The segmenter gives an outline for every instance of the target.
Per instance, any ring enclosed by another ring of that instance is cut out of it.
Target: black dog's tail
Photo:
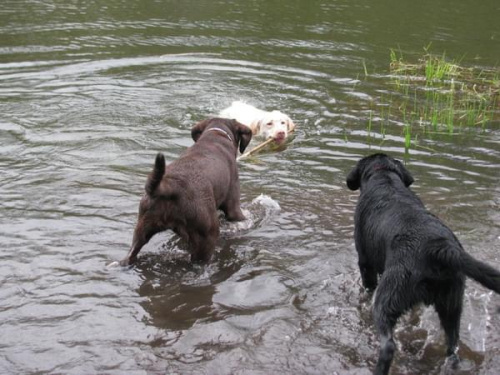
[[[489,289],[494,291],[500,295],[500,272],[494,268],[489,265],[482,262],[474,258],[470,255],[465,252],[461,252],[461,267],[463,272],[468,276],[481,284]]]
[[[161,181],[165,172],[165,159],[163,153],[158,153],[155,160],[155,164],[153,170],[148,177],[145,187],[145,190],[148,195],[151,196],[153,195]]]
[[[445,238],[441,238],[428,242],[427,249],[437,261],[441,263],[447,267],[451,267],[457,271],[462,272],[467,276],[473,279],[489,289],[494,291],[500,295],[500,272],[491,266],[476,259],[466,252],[458,242]]]

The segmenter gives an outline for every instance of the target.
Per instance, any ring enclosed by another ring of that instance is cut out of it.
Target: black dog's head
[[[192,138],[196,143],[205,130],[212,128],[217,128],[224,131],[233,141],[236,147],[239,147],[240,152],[243,153],[251,140],[252,136],[252,132],[250,128],[240,123],[233,119],[217,118],[209,118],[198,123],[193,127],[191,132]]]
[[[365,182],[369,180],[372,175],[378,171],[390,171],[396,173],[407,187],[411,185],[414,181],[413,177],[401,162],[385,154],[377,153],[366,157],[360,160],[347,176],[346,180],[348,188],[352,190],[358,190]]]

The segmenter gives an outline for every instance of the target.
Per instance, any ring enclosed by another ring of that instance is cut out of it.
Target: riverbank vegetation
[[[500,69],[463,66],[460,61],[449,59],[444,53],[440,55],[432,54],[428,48],[424,48],[424,54],[415,61],[408,61],[400,50],[391,50],[388,79],[390,89],[383,92],[379,102],[371,109],[368,124],[369,132],[374,125],[373,120],[376,116],[381,123],[381,133],[385,132],[384,125],[395,121],[402,125],[406,150],[413,146],[418,146],[418,139],[424,136],[437,133],[458,134],[467,129],[479,129],[484,132],[491,124],[500,124]]]

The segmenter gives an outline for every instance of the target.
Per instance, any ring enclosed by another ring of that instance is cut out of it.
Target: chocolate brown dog
[[[352,190],[361,189],[355,215],[355,242],[363,285],[368,289],[376,289],[373,308],[374,321],[380,335],[381,345],[378,361],[374,373],[378,375],[388,374],[396,348],[393,337],[393,329],[399,317],[418,303],[434,306],[446,335],[448,356],[452,365],[456,365],[459,361],[457,354],[461,313],[466,276],[470,277],[496,293],[500,293],[500,272],[488,265],[475,259],[465,251],[453,232],[435,216],[427,210],[419,198],[409,187],[415,180],[402,163],[384,154],[374,154],[360,160],[347,177],[347,187]]]
[[[187,241],[192,262],[208,261],[212,256],[219,233],[218,209],[223,210],[228,221],[240,221],[245,219],[240,207],[240,189],[236,159],[238,148],[242,154],[252,138],[252,133],[250,129],[234,120],[218,118],[211,118],[196,124],[192,129],[191,134],[195,144],[186,150],[180,158],[166,166],[163,154],[157,154],[153,171],[148,177],[145,187],[145,193],[140,202],[138,218],[130,251],[120,264],[127,265],[133,263],[142,247],[158,232],[170,229]]]

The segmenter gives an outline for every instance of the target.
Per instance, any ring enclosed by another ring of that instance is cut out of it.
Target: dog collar
[[[231,137],[225,130],[218,128],[211,128],[206,131],[215,131],[219,132],[223,134],[232,142],[233,142],[232,138]]]

